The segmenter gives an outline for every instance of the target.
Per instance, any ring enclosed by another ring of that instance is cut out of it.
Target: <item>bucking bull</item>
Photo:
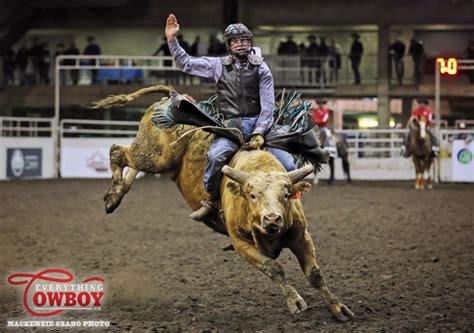
[[[294,314],[305,310],[307,305],[296,289],[287,282],[283,268],[276,260],[283,248],[288,248],[293,252],[310,284],[319,291],[331,314],[339,321],[346,321],[355,317],[352,311],[337,298],[328,288],[316,260],[314,243],[307,229],[307,222],[300,199],[300,194],[310,190],[311,185],[301,180],[315,169],[310,165],[287,173],[278,160],[270,153],[260,150],[240,150],[222,170],[224,176],[221,185],[221,211],[204,223],[218,232],[228,235],[235,250],[246,260],[257,268],[281,288],[290,312]],[[205,197],[203,178],[206,154],[214,135],[199,129],[188,135],[181,135],[194,127],[182,125],[172,129],[160,129],[152,125],[151,119],[155,107],[167,107],[170,103],[170,98],[163,98],[160,102],[148,108],[141,120],[138,133],[130,146],[112,145],[110,149],[110,164],[112,172],[112,182],[104,197],[106,212],[111,213],[118,207],[125,194],[129,191],[139,171],[155,174],[169,174],[178,187],[188,204],[193,210],[200,207],[200,203]],[[111,96],[94,104],[94,108],[109,108],[115,105],[125,105],[144,94],[153,93],[163,93],[169,96],[173,88],[165,86],[157,86],[142,89],[129,95]],[[124,167],[128,167],[128,171],[123,175]]]

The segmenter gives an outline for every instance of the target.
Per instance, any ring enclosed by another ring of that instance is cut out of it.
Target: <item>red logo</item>
[[[8,278],[8,282],[13,285],[26,285],[23,295],[23,303],[26,310],[35,316],[50,316],[58,314],[65,310],[97,310],[101,308],[101,301],[104,294],[104,286],[105,280],[99,277],[93,277],[86,279],[79,283],[73,283],[74,277],[70,272],[60,269],[47,269],[35,274],[16,274],[12,275]]]

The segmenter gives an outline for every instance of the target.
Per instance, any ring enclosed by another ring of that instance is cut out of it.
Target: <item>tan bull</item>
[[[221,206],[225,223],[208,222],[207,225],[224,234],[228,234],[231,242],[237,252],[245,259],[270,278],[281,288],[290,312],[297,313],[305,310],[308,306],[295,289],[287,282],[283,268],[276,260],[283,248],[288,248],[295,254],[308,281],[318,290],[333,316],[338,320],[345,321],[355,317],[350,309],[339,301],[328,289],[315,259],[315,249],[310,235],[307,230],[307,223],[298,193],[310,190],[311,184],[299,181],[314,170],[309,166],[287,173],[277,159],[268,152],[258,150],[238,152],[222,170],[225,175],[221,185]],[[113,212],[130,188],[136,175],[140,171],[158,174],[169,174],[192,209],[198,208],[206,194],[202,180],[207,151],[213,136],[198,129],[190,135],[181,136],[192,127],[180,126],[172,130],[158,129],[152,125],[151,120],[154,105],[147,110],[141,121],[138,134],[130,146],[112,145],[110,152],[112,183],[104,197],[107,213]],[[170,94],[171,87],[157,86],[143,89],[130,95],[113,96],[95,103],[95,107],[110,107],[116,104],[125,104],[146,93],[160,92]],[[167,107],[171,101],[164,98],[156,107]],[[123,178],[122,173],[125,166],[130,168]]]

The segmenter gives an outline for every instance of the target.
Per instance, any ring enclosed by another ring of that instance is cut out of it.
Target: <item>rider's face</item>
[[[237,53],[249,50],[251,46],[251,42],[250,39],[232,39],[230,42],[230,49],[231,53]]]

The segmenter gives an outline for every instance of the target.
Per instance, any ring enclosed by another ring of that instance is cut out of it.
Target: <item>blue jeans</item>
[[[207,159],[204,177],[204,185],[207,191],[210,195],[210,200],[215,201],[218,199],[220,190],[220,185],[222,177],[221,169],[230,159],[239,148],[238,144],[224,137],[217,137],[211,145],[207,154]],[[269,147],[265,149],[273,154],[282,164],[288,172],[295,169],[294,160],[291,154],[283,150]],[[242,130],[245,141],[248,141],[255,127],[258,117],[253,117],[251,118],[242,118]]]

